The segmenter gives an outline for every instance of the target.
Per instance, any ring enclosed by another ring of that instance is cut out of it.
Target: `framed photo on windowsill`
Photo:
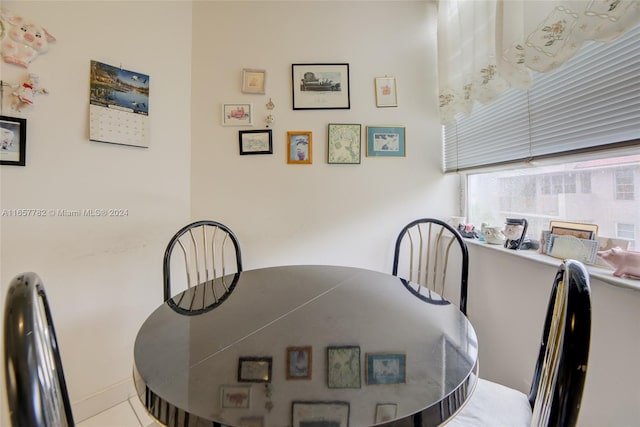
[[[5,165],[26,166],[26,119],[20,118],[16,118],[5,116],[0,116],[0,165]]]

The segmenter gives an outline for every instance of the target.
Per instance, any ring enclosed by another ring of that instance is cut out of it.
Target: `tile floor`
[[[90,418],[76,424],[77,427],[159,427],[160,425],[156,423],[149,416],[137,397],[135,396],[130,399],[98,414]]]

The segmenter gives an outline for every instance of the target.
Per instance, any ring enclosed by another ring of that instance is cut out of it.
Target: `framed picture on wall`
[[[350,109],[349,63],[317,63],[315,64],[292,64],[292,78],[293,110],[333,109]]]
[[[253,126],[253,111],[252,104],[248,103],[222,104],[222,126]]]
[[[289,131],[287,134],[287,151],[288,155],[287,159],[287,163],[292,164],[312,164],[312,132],[308,131]]]
[[[5,165],[26,166],[26,119],[20,118],[16,118],[5,116],[0,116],[0,165]]]
[[[247,130],[239,131],[239,145],[240,155],[267,154],[273,154],[272,139],[272,129],[266,129],[264,130]]]
[[[286,378],[291,380],[298,379],[312,379],[312,346],[306,346],[304,347],[287,347],[286,368]]]
[[[328,124],[328,164],[360,164],[361,160],[361,124]]]
[[[243,77],[242,92],[250,94],[264,94],[266,85],[266,71],[257,69],[243,69]]]
[[[394,77],[388,77],[383,77],[375,78],[375,84],[376,106],[379,107],[398,107],[397,91],[396,80]]]
[[[395,126],[367,126],[367,157],[376,156],[401,157],[405,157],[405,127]]]

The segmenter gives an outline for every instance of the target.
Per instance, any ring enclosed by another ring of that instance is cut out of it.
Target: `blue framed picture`
[[[402,353],[366,353],[366,380],[367,384],[397,384],[406,382],[406,355]]]
[[[396,127],[386,126],[381,127],[373,126],[367,126],[367,151],[366,155],[369,157],[376,156],[405,157],[405,127],[395,126]]]

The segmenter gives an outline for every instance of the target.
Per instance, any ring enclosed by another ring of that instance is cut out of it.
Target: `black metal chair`
[[[591,325],[591,304],[589,275],[583,264],[574,260],[565,260],[560,266],[555,277],[551,292],[542,337],[541,345],[535,368],[529,395],[487,380],[479,379],[476,388],[469,401],[447,426],[451,427],[465,426],[554,426],[571,427],[577,424],[587,369],[590,343]]]
[[[417,286],[413,293],[420,294],[424,291],[430,294],[434,292],[445,298],[446,294],[447,273],[455,266],[449,266],[455,261],[460,277],[460,285],[459,308],[466,316],[467,308],[467,296],[469,259],[467,246],[458,230],[447,223],[438,219],[428,218],[421,218],[413,221],[405,226],[399,234],[396,241],[392,274],[405,279]],[[459,250],[458,258],[450,258],[451,250],[455,243]]]
[[[211,310],[224,301],[232,291],[242,271],[242,262],[240,245],[236,235],[224,224],[209,220],[193,222],[180,229],[171,239],[165,251],[163,263],[164,301],[169,303],[174,309],[185,314],[196,314]],[[179,292],[171,290],[174,283],[179,283],[183,285]],[[172,275],[172,267],[182,266],[180,273]],[[174,251],[179,248],[182,256],[174,257]]]
[[[12,279],[7,292],[4,315],[4,336],[5,380],[12,427],[25,426],[46,426],[57,427],[74,426],[74,422],[52,317],[43,284],[36,273],[24,273]]]

